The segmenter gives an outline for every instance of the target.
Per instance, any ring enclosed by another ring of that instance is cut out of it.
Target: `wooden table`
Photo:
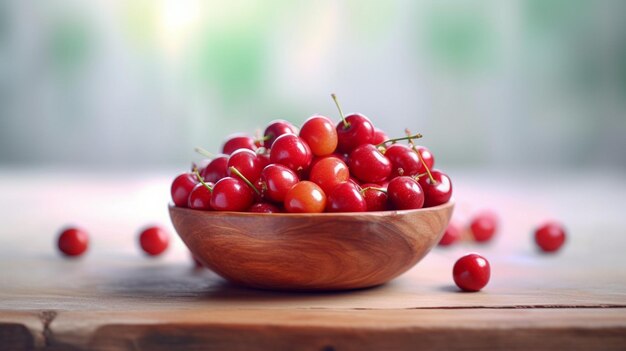
[[[498,210],[503,224],[496,240],[487,246],[463,244],[447,249],[436,248],[410,272],[386,285],[368,290],[331,293],[286,293],[243,289],[228,284],[208,270],[194,270],[185,248],[178,239],[164,257],[149,260],[138,252],[135,241],[138,228],[149,223],[160,223],[170,229],[166,208],[169,181],[166,173],[129,175],[1,169],[0,174],[0,211],[2,218],[0,237],[0,350],[172,350],[176,345],[186,350],[304,349],[309,350],[498,349],[583,349],[626,350],[626,219],[621,212],[626,194],[623,174],[543,175],[541,183],[518,174],[451,172],[456,185],[457,221],[463,221],[481,207]],[[460,293],[450,277],[454,261],[466,251],[478,251],[492,263],[492,280],[481,293]],[[537,253],[529,236],[532,226],[551,215],[565,221],[571,234],[565,247],[556,256]],[[91,232],[92,245],[86,257],[76,260],[63,259],[53,247],[57,230],[68,221],[82,225]]]

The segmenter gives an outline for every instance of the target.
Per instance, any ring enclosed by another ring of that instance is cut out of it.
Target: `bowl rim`
[[[168,203],[168,210],[190,213],[207,216],[232,216],[250,217],[279,218],[296,218],[300,217],[305,218],[318,217],[322,218],[343,217],[366,216],[376,217],[401,215],[442,210],[455,205],[455,201],[452,199],[447,202],[436,206],[416,209],[402,210],[373,211],[359,212],[333,212],[311,213],[290,213],[286,212],[278,213],[239,212],[233,211],[208,211],[175,206],[172,202]]]

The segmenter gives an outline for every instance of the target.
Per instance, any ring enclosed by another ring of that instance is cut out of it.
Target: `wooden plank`
[[[591,349],[622,350],[626,347],[626,308],[607,309],[502,309],[348,310],[249,310],[177,311],[157,312],[147,311],[115,312],[63,312],[53,322],[54,333],[50,341],[54,347],[70,346],[82,349],[105,350],[167,350],[178,347],[188,350],[245,350],[252,349],[285,350],[297,347],[304,350],[412,350],[418,348],[428,350],[442,349],[459,350],[477,349],[548,350],[560,349],[577,350]]]
[[[36,347],[44,347],[46,344],[46,338],[49,333],[49,324],[56,314],[48,312],[44,313],[40,311],[4,311],[0,310],[0,350],[30,350]]]

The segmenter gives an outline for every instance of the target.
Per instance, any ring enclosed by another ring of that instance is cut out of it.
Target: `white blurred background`
[[[211,1],[189,0],[7,0],[0,2],[0,167],[38,166],[68,168],[187,168],[195,156],[194,145],[217,151],[226,134],[263,128],[271,119],[282,118],[298,123],[316,112],[339,118],[328,94],[337,93],[346,111],[362,112],[391,135],[401,135],[405,127],[425,135],[422,143],[433,149],[440,167],[535,170],[551,168],[574,170],[599,167],[623,172],[626,162],[626,2],[569,0],[451,1]]]

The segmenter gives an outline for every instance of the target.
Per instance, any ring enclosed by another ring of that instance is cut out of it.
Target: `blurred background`
[[[405,127],[425,135],[422,143],[433,150],[440,166],[501,168],[529,170],[541,167],[572,170],[595,167],[624,171],[626,162],[626,2],[570,0],[450,1],[320,1],[74,0],[7,0],[0,2],[0,165],[118,169],[131,167],[154,168],[187,168],[195,156],[194,145],[216,151],[227,134],[243,130],[252,133],[278,117],[298,124],[317,112],[338,120],[338,114],[328,94],[337,93],[346,111],[361,112],[391,135],[402,135]]]

